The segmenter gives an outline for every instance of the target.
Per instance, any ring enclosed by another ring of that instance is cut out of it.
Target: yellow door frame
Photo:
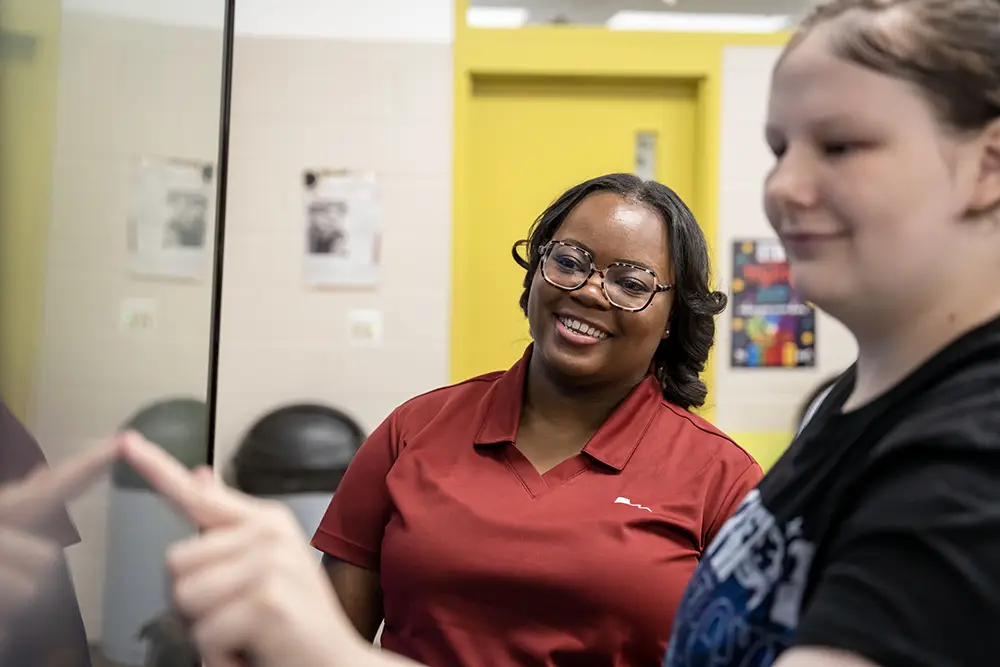
[[[476,298],[475,287],[461,277],[469,275],[468,250],[476,221],[469,219],[471,183],[470,178],[472,130],[470,120],[474,78],[488,76],[521,76],[682,80],[696,83],[700,124],[698,142],[700,159],[695,180],[696,192],[692,206],[706,234],[714,258],[717,243],[718,185],[722,57],[726,46],[772,46],[786,43],[787,33],[766,34],[662,33],[613,31],[598,27],[562,26],[533,26],[520,29],[493,29],[471,28],[465,24],[469,0],[455,0],[453,159],[453,212],[450,364],[454,369],[455,360],[477,344],[464,329],[464,318],[458,315]],[[714,367],[711,357],[705,375],[711,393],[702,414],[711,421],[714,411],[711,392]]]

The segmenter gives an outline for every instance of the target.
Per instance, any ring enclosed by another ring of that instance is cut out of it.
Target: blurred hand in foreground
[[[129,464],[200,530],[200,535],[174,545],[167,554],[176,608],[190,622],[192,637],[208,667],[321,667],[401,664],[398,658],[381,657],[361,640],[344,614],[293,514],[283,505],[246,496],[216,480],[207,467],[191,472],[159,448],[131,432],[121,438],[122,454]]]
[[[63,545],[46,533],[50,520],[64,510],[65,504],[85,491],[107,470],[118,454],[119,447],[116,442],[90,450],[56,467],[41,467],[23,479],[0,487],[0,645],[7,645],[14,624],[44,600],[48,583],[52,581],[62,559]]]

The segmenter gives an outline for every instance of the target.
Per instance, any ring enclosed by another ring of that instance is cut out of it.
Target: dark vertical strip
[[[214,464],[217,410],[218,372],[221,332],[223,279],[224,266],[230,132],[233,67],[235,8],[236,0],[226,0],[226,5],[223,31],[222,68],[218,154],[214,265],[213,274],[207,396],[208,416],[207,441],[207,464]]]

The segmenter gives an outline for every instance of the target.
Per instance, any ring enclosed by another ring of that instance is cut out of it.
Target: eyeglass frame
[[[654,271],[646,267],[627,262],[612,262],[603,269],[598,269],[594,258],[591,252],[573,243],[551,239],[539,248],[540,266],[542,277],[549,285],[566,292],[578,291],[586,286],[595,273],[601,277],[601,289],[605,298],[612,307],[627,312],[641,312],[650,306],[658,293],[673,291],[675,284],[658,284],[658,276]],[[614,302],[609,295],[606,286],[606,272],[610,269],[619,266],[644,271],[654,279],[654,287],[645,305],[637,308],[626,308]],[[590,262],[591,268],[585,279],[577,287],[569,288],[554,283],[546,274],[544,266],[554,245],[559,245],[571,248],[584,254]]]

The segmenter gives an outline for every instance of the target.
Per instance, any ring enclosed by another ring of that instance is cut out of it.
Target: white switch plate
[[[348,339],[351,346],[356,347],[377,347],[381,345],[383,332],[381,311],[373,309],[356,309],[347,312],[348,332]]]
[[[128,335],[150,335],[154,333],[157,327],[157,304],[153,299],[131,298],[122,300],[120,309],[119,328],[122,333]]]

